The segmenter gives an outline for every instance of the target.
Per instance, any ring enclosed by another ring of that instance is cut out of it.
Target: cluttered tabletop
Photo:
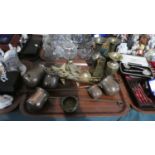
[[[98,121],[109,120],[131,120],[135,121],[142,120],[155,120],[155,35],[151,34],[64,34],[52,34],[44,35],[22,34],[0,34],[0,120],[73,120],[93,120]]]

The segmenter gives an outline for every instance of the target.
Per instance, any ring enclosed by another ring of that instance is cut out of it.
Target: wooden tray
[[[12,105],[4,109],[0,109],[0,114],[4,114],[14,111],[19,105],[23,100],[23,97],[25,97],[19,94],[18,95],[14,97],[14,100]]]
[[[155,114],[155,108],[147,108],[149,107],[145,108],[139,107],[140,106],[136,103],[138,102],[134,100],[134,97],[136,97],[132,95],[135,95],[131,92],[130,94],[131,89],[130,91],[128,90],[128,92],[127,92],[129,96],[130,96],[132,101],[130,102],[129,102],[132,108],[134,108],[136,111],[141,112],[145,114]],[[125,78],[122,74],[122,77],[126,87],[127,90],[128,88],[128,86],[126,82]]]
[[[80,89],[77,87],[75,82],[67,81],[67,83],[64,88],[60,85],[57,89],[49,90],[47,91],[51,94],[46,105],[40,112],[36,113],[32,113],[26,110],[25,101],[21,102],[20,105],[20,110],[23,114],[37,116],[61,117],[81,117],[102,116],[118,116],[127,114],[129,110],[129,105],[131,101],[128,95],[123,82],[119,75],[116,75],[116,80],[119,82],[120,86],[120,92],[119,94],[112,97],[103,95],[101,99],[97,100],[91,99],[87,92],[87,88],[84,88],[82,85]],[[77,111],[73,114],[64,114],[64,113],[60,105],[60,103],[61,97],[65,97],[63,96],[77,96],[79,99],[79,107]],[[34,90],[26,89],[27,93],[23,95],[25,99],[26,100],[30,94],[32,94]]]

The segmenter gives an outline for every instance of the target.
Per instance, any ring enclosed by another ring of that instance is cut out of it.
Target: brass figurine
[[[80,67],[75,65],[72,61],[68,61],[68,62],[60,66],[51,66],[50,68],[46,68],[46,71],[50,73],[57,74],[60,78],[61,79],[67,79],[72,80],[77,82],[86,83],[90,83],[91,81],[91,73],[90,75],[89,71],[82,71]]]

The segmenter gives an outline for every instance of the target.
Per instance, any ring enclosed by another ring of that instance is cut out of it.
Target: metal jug
[[[27,71],[27,72],[23,77],[25,84],[29,87],[36,87],[44,76],[45,72],[44,71],[44,66],[42,64],[38,64],[40,65],[37,65],[33,68],[32,69]]]

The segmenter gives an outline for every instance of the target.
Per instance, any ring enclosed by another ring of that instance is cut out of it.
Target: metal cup
[[[94,86],[91,86],[88,90],[89,95],[93,98],[96,99],[100,98],[103,94],[101,89],[96,85],[92,85]]]
[[[108,95],[112,96],[118,93],[120,89],[118,83],[114,80],[112,76],[108,76],[105,78],[98,84],[101,89],[103,90],[106,95]]]
[[[48,92],[41,88],[37,88],[35,92],[33,93],[35,94],[33,94],[28,98],[26,102],[26,106],[29,111],[37,111],[41,110],[47,101],[49,96]]]
[[[107,63],[106,70],[106,75],[112,75],[116,73],[119,69],[119,64],[116,62],[112,61],[108,61]]]
[[[4,58],[3,59],[5,60],[3,60],[6,66],[8,72],[9,71],[20,71],[21,75],[24,75],[27,69],[26,67],[20,60],[17,53],[17,48],[13,47],[11,46],[13,45],[8,45],[10,46],[10,50],[9,50],[4,54]]]

